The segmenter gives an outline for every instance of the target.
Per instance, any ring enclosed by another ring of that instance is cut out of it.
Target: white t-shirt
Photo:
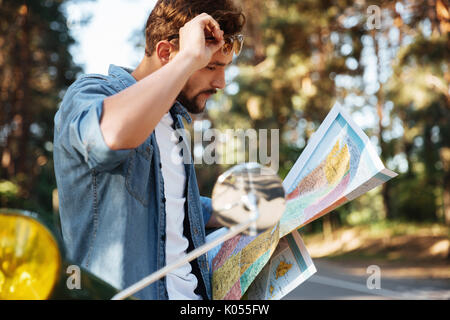
[[[173,122],[171,115],[167,112],[161,120],[155,129],[156,138],[159,146],[164,184],[164,189],[166,201],[166,264],[168,265],[185,255],[189,244],[188,240],[183,234],[183,224],[185,213],[184,207],[186,199],[184,194],[186,181],[186,175],[178,139],[172,126]],[[166,280],[168,295],[170,300],[200,300],[202,297],[194,293],[198,283],[196,276],[192,272],[192,266],[188,263],[173,271],[167,275]]]

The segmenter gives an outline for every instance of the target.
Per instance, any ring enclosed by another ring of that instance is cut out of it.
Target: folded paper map
[[[212,273],[212,283],[213,299],[240,299],[245,295],[250,299],[279,299],[308,278],[315,272],[314,266],[297,230],[314,220],[389,180],[398,174],[385,168],[369,139],[339,104],[336,104],[310,139],[306,147],[282,183],[286,193],[286,207],[281,219],[274,228],[256,236],[237,235],[207,253]],[[225,231],[221,229],[208,237],[212,238]]]
[[[275,300],[280,299],[298,286],[317,271],[297,230],[280,239],[275,251],[268,262],[254,280],[245,294],[247,299],[254,300]]]

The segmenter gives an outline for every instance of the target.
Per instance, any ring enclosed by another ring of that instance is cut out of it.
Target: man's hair
[[[241,9],[236,6],[233,0],[158,0],[148,19],[145,30],[146,44],[145,54],[150,57],[154,52],[158,42],[167,39],[167,37],[178,34],[180,29],[189,21],[204,12],[213,17],[219,24],[225,36],[240,33],[245,25],[246,19]]]

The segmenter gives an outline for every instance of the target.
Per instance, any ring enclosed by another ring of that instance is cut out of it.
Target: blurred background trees
[[[52,194],[56,186],[54,175],[52,155],[53,127],[53,118],[64,91],[75,79],[77,74],[81,69],[73,64],[68,48],[74,42],[67,27],[66,18],[61,10],[62,1],[58,0],[34,1],[0,0],[0,149],[0,207],[10,207],[26,209],[47,213],[52,211]]]
[[[248,18],[244,51],[227,73],[227,89],[208,104],[208,113],[195,118],[194,130],[238,128],[280,129],[280,175],[283,179],[336,100],[343,104],[375,144],[386,166],[400,174],[397,178],[322,219],[309,228],[322,228],[322,224],[337,225],[367,223],[384,219],[440,222],[450,224],[450,149],[449,44],[450,18],[448,0],[369,1],[285,0],[241,0],[241,4]],[[47,212],[51,211],[54,183],[52,159],[53,116],[66,87],[72,83],[81,69],[74,65],[68,49],[73,42],[61,6],[68,1],[45,0],[33,1],[0,0],[0,157],[0,206],[26,208]],[[196,167],[202,195],[210,195],[216,179],[228,166],[203,164]],[[143,36],[134,32],[134,41],[138,41],[142,50]]]
[[[207,116],[213,127],[280,128],[280,176],[285,176],[312,134],[324,118],[335,100],[343,104],[372,139],[387,167],[400,173],[399,177],[338,210],[338,214],[327,216],[322,222],[331,224],[365,223],[378,219],[401,219],[419,221],[436,221],[450,223],[449,167],[450,117],[449,80],[449,33],[450,29],[448,1],[337,1],[313,0],[307,1],[272,0],[264,1],[246,0],[241,2],[248,18],[245,50],[238,60],[239,69],[235,73],[224,95],[211,105]],[[211,175],[204,175],[205,170],[218,170],[204,165],[198,171],[205,193],[209,191],[214,180]]]

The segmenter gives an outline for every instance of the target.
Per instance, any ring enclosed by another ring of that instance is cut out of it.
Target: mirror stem
[[[249,227],[249,235],[252,236],[256,236],[257,234],[257,228],[256,223],[257,219],[259,216],[258,206],[257,205],[258,199],[254,192],[250,191],[245,197],[243,197],[244,204],[250,211],[250,219],[252,222]]]

